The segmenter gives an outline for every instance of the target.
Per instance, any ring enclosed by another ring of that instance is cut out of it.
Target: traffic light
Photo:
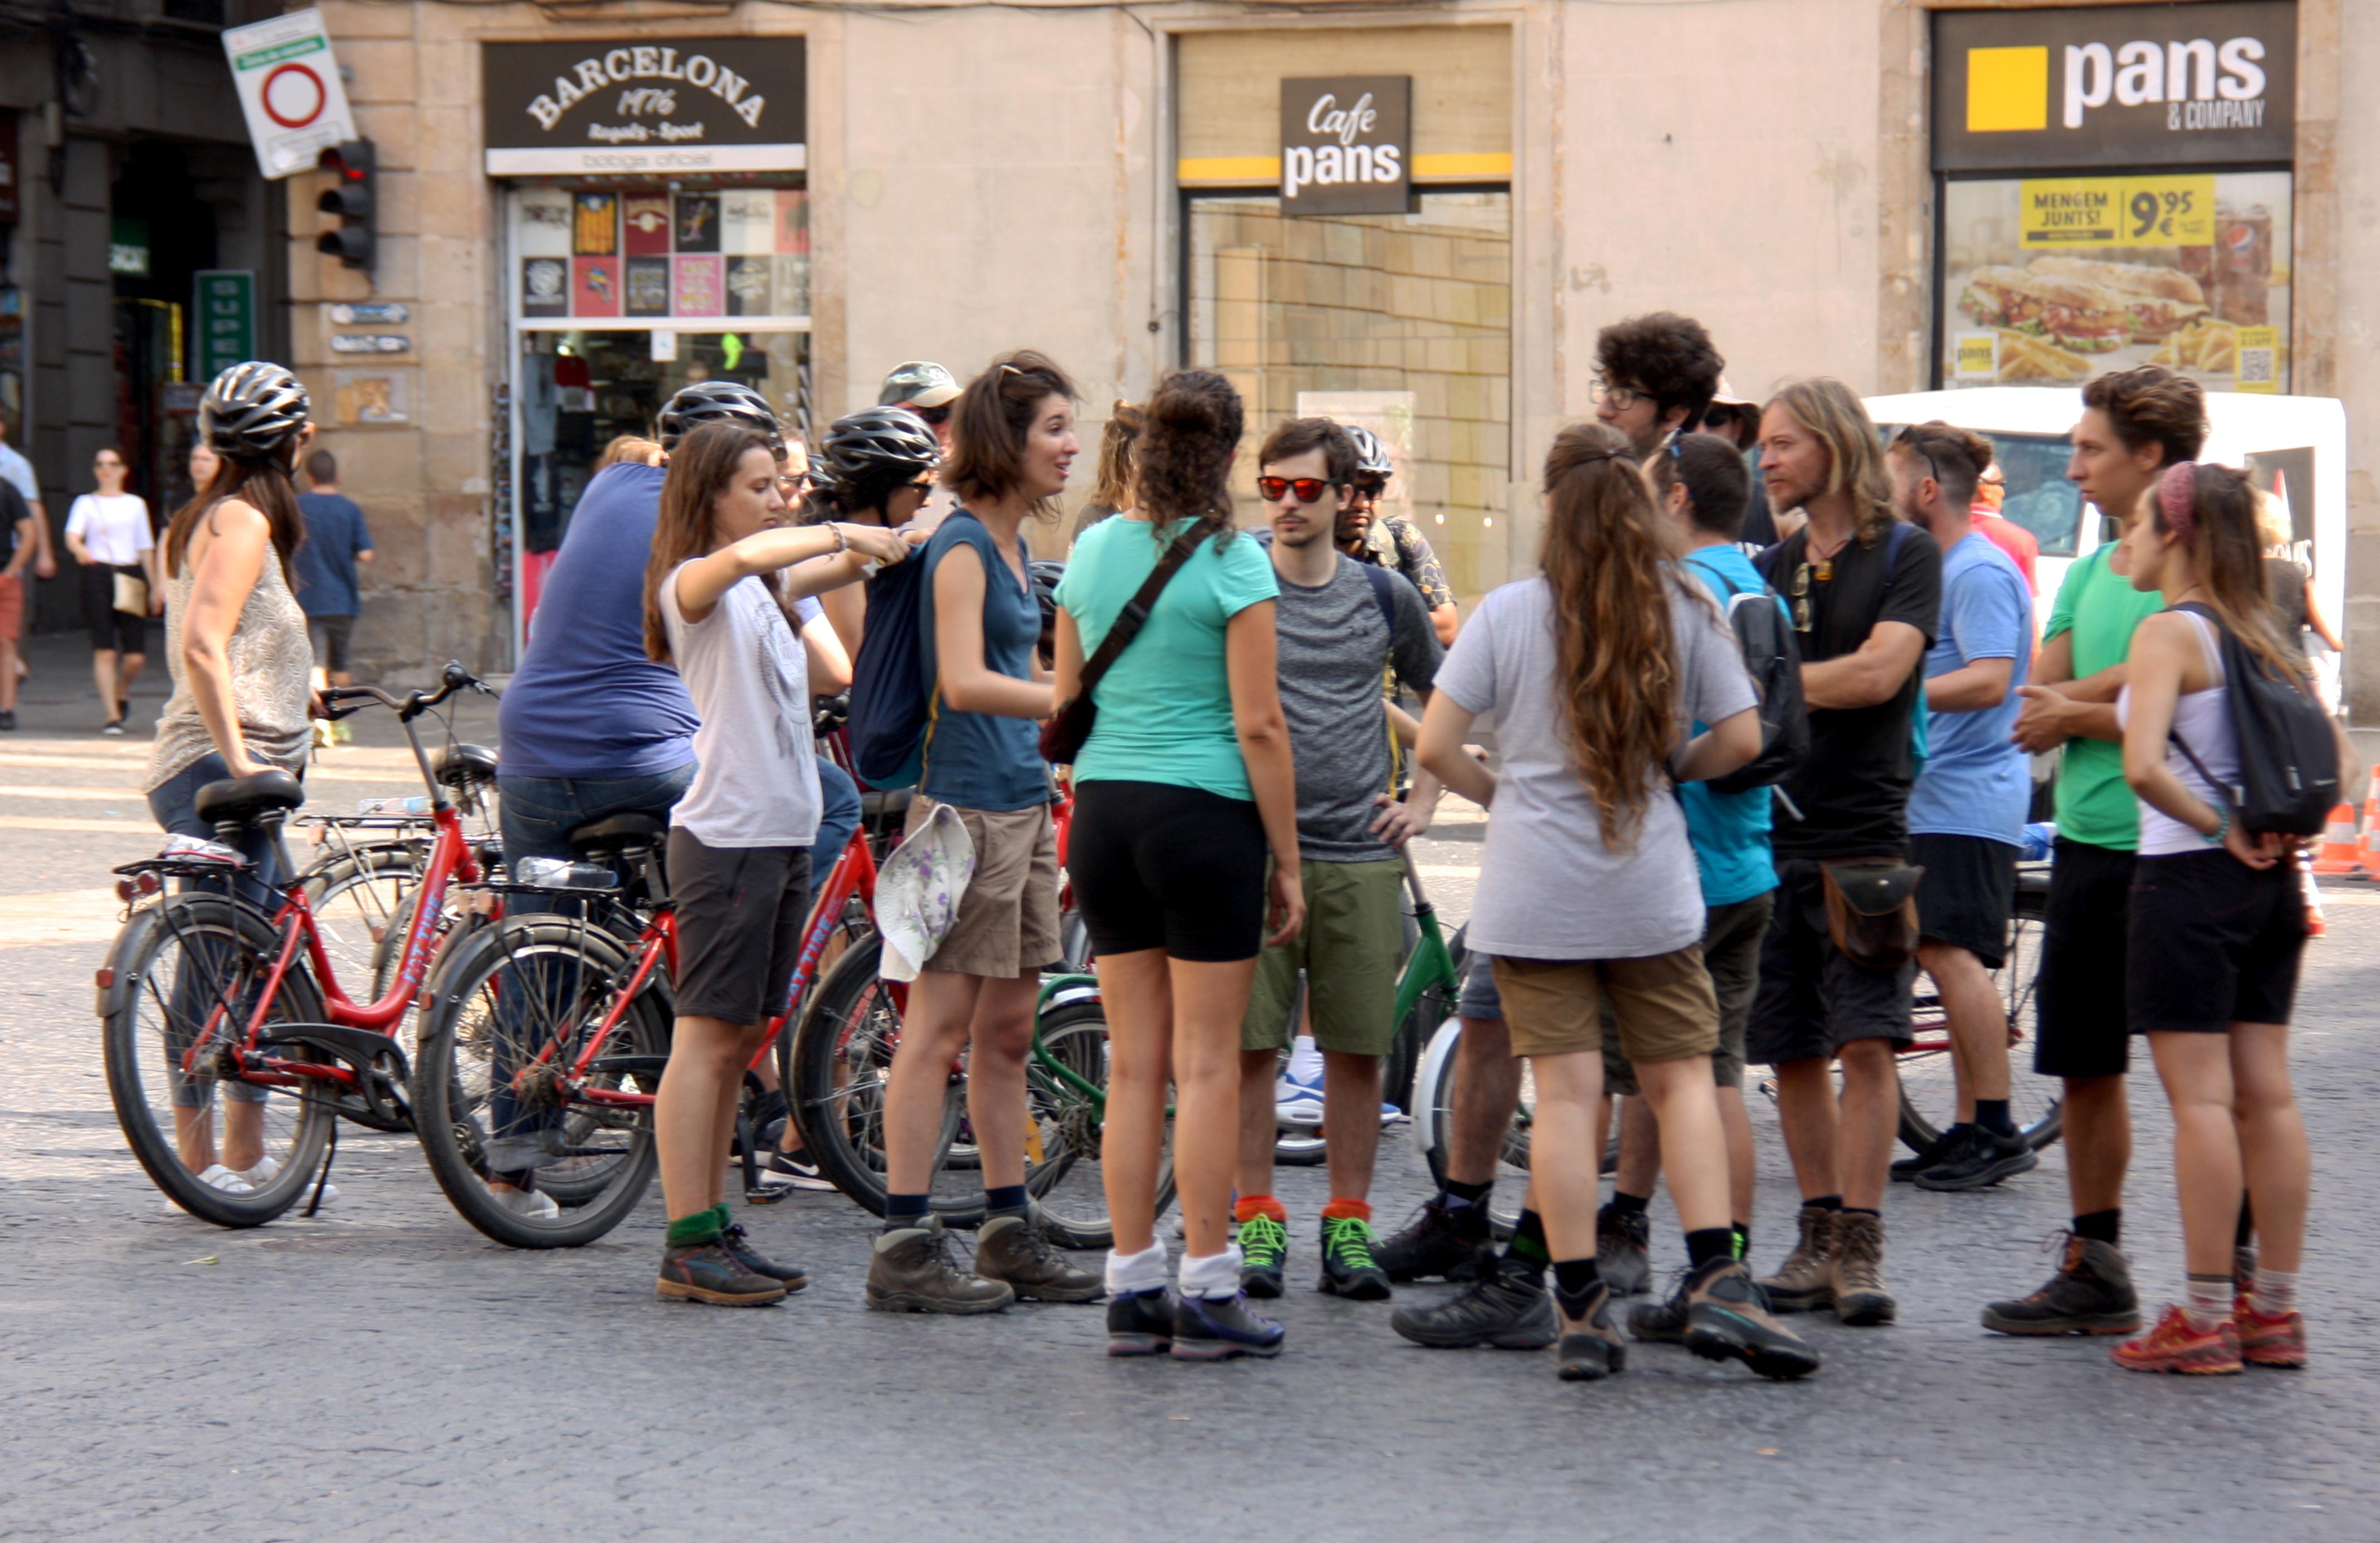
[[[334,173],[336,180],[319,196],[318,210],[339,217],[339,228],[322,232],[316,243],[319,251],[338,257],[345,267],[370,272],[375,256],[374,200],[375,151],[370,140],[342,142],[320,152],[318,168]]]

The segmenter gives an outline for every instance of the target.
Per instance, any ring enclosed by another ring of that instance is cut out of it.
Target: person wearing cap
[[[1443,568],[1426,537],[1408,517],[1378,512],[1378,505],[1393,473],[1393,461],[1384,443],[1369,430],[1358,425],[1343,425],[1356,450],[1356,466],[1350,483],[1350,498],[1341,511],[1334,532],[1335,545],[1350,558],[1400,573],[1421,593],[1441,647],[1451,644],[1459,619],[1453,593]]]
[[[1699,431],[1725,439],[1744,456],[1751,488],[1738,544],[1751,550],[1766,549],[1782,538],[1767,499],[1764,479],[1759,470],[1757,443],[1761,404],[1734,395],[1727,379],[1722,374],[1710,403],[1703,414]]]
[[[912,360],[898,365],[885,377],[877,406],[905,407],[930,426],[946,457],[951,448],[951,413],[963,387],[947,367],[934,361]],[[930,535],[957,504],[956,495],[948,486],[938,482],[922,508],[914,517],[914,529]]]

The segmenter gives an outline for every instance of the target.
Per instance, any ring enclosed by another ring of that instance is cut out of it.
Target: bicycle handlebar
[[[348,716],[364,705],[375,703],[395,710],[401,720],[407,722],[440,705],[460,690],[468,689],[491,696],[501,695],[455,662],[450,660],[442,673],[442,685],[433,692],[414,691],[401,699],[378,687],[368,686],[327,686],[320,693],[327,718],[334,721]]]

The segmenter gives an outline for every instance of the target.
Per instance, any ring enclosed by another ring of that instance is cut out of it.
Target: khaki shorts
[[[1283,1048],[1290,1043],[1300,969],[1305,971],[1317,1043],[1327,1051],[1371,1056],[1387,1055],[1395,1039],[1394,1009],[1402,953],[1402,909],[1403,867],[1400,860],[1353,863],[1306,862],[1302,869],[1308,917],[1301,934],[1290,943],[1260,953],[1243,1032],[1242,1049],[1255,1051]]]
[[[1647,957],[1574,961],[1546,961],[1497,956],[1493,965],[1515,1056],[1601,1053],[1601,1006],[1609,999],[1623,1052],[1632,1063],[1658,1063],[1713,1053],[1718,1043],[1718,1003],[1698,942],[1670,954]]]
[[[1014,811],[984,811],[953,807],[975,845],[976,866],[950,930],[923,969],[1004,979],[1034,975],[1063,955],[1059,933],[1058,875],[1054,832],[1047,805]],[[904,835],[929,817],[934,802],[919,794],[912,799]]]
[[[1703,958],[1713,985],[1719,1015],[1719,1043],[1712,1060],[1715,1082],[1718,1087],[1741,1089],[1745,1065],[1744,1052],[1752,1002],[1757,985],[1759,960],[1773,906],[1774,891],[1746,900],[1707,909]],[[1615,1096],[1633,1097],[1641,1091],[1631,1062],[1621,1053],[1608,999],[1602,1014],[1606,1090]]]
[[[15,642],[21,638],[25,602],[25,587],[21,577],[0,577],[0,641]]]

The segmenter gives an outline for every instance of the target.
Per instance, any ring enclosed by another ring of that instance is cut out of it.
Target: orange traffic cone
[[[2375,766],[2371,774],[2364,808],[2362,858],[2362,878],[2380,876],[2380,766]]]
[[[2333,808],[2328,816],[2325,830],[2312,865],[2312,872],[2317,875],[2343,876],[2356,873],[2364,868],[2365,852],[2359,839],[2353,805],[2342,802]]]
[[[2301,866],[2300,872],[2301,898],[2304,909],[2306,936],[2310,939],[2320,939],[2327,936],[2326,921],[2321,902],[2319,887],[2310,868]]]

